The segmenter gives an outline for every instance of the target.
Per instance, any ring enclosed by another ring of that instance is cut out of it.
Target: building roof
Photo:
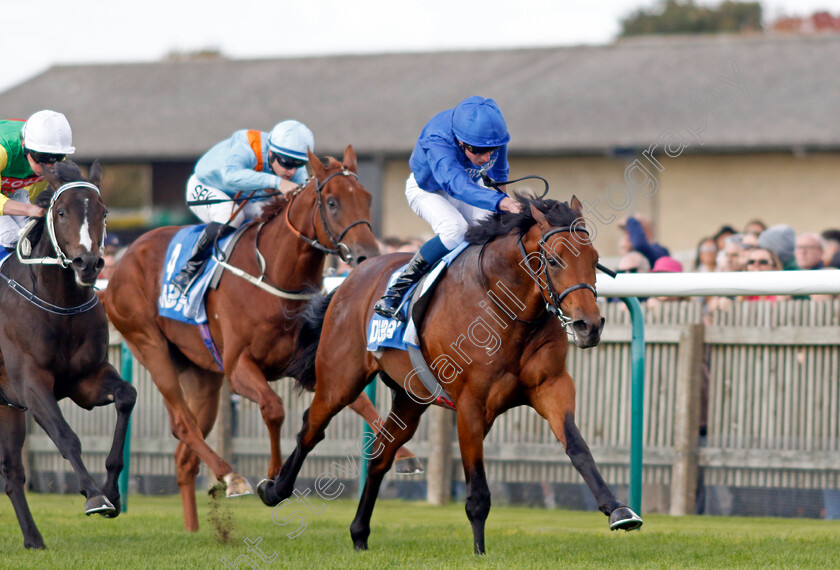
[[[527,49],[337,56],[252,60],[202,59],[135,64],[59,65],[0,94],[0,108],[6,118],[24,118],[38,109],[49,108],[65,112],[72,125],[79,159],[98,158],[109,160],[170,160],[194,158],[238,128],[268,129],[281,120],[294,117],[312,127],[318,152],[338,153],[351,142],[359,154],[405,155],[410,152],[422,126],[432,115],[475,93],[498,100],[512,134],[512,153],[541,155],[637,152],[655,143],[688,144],[688,151],[835,150],[840,147],[840,35],[810,36],[727,36],[639,37],[609,45]]]

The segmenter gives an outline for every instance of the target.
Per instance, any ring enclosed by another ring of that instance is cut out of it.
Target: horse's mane
[[[572,225],[577,217],[567,202],[561,202],[550,199],[530,199],[515,193],[514,198],[522,205],[521,213],[497,213],[481,220],[470,226],[465,237],[466,241],[471,244],[485,244],[500,236],[508,234],[516,230],[520,236],[524,235],[536,222],[531,213],[530,207],[533,205],[545,215],[548,222],[554,227]]]
[[[266,204],[259,217],[255,219],[255,223],[263,223],[267,222],[278,215],[284,212],[289,201],[278,195]],[[343,168],[342,163],[330,156],[328,156],[326,165],[327,175],[331,174],[330,170],[334,168]]]
[[[70,160],[55,163],[54,168],[54,173],[59,182],[59,186],[55,187],[51,184],[35,198],[34,204],[43,208],[46,210],[49,206],[55,191],[62,185],[69,182],[87,180],[82,173],[78,165]],[[46,221],[46,217],[34,218],[36,221],[29,233],[28,238],[33,244],[38,242],[42,236]]]

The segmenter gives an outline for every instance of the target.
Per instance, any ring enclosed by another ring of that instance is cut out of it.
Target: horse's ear
[[[43,171],[43,175],[49,186],[53,190],[57,189],[61,186],[61,182],[54,168],[44,164]]]
[[[354,173],[357,173],[357,161],[356,154],[352,146],[353,145],[348,145],[345,150],[343,160],[343,164],[346,169]]]
[[[102,176],[102,171],[100,163],[97,159],[91,166],[89,173],[89,181],[99,188]]]
[[[532,216],[537,222],[543,232],[547,231],[550,225],[542,211],[541,211],[532,203],[530,206],[530,211]]]
[[[582,204],[580,200],[574,194],[570,201],[570,206],[575,216],[575,225],[577,228],[584,229],[584,218],[582,212]]]
[[[314,176],[317,178],[323,179],[325,175],[326,168],[322,161],[309,149],[307,147],[307,153],[309,161],[309,164],[312,169]]]

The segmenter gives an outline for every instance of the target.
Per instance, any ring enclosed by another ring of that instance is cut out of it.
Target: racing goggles
[[[271,157],[273,161],[277,161],[280,166],[288,170],[295,169],[305,166],[308,161],[291,158],[274,152],[272,152]]]
[[[499,148],[498,146],[488,147],[484,147],[476,146],[461,142],[461,144],[464,149],[474,154],[479,155],[495,152]]]
[[[38,152],[26,149],[28,153],[34,161],[40,164],[48,164],[52,165],[65,159],[66,154],[54,154]]]

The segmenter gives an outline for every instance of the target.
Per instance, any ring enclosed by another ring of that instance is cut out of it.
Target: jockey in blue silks
[[[199,159],[186,187],[186,201],[191,211],[206,224],[185,266],[172,282],[182,293],[186,291],[209,256],[211,247],[216,239],[220,239],[244,223],[258,216],[270,198],[279,192],[286,196],[305,183],[307,176],[308,150],[314,151],[314,137],[309,128],[296,120],[286,120],[276,125],[270,133],[253,130],[238,130],[229,138],[216,144]]]
[[[498,190],[486,187],[483,182],[483,176],[503,181],[508,179],[507,144],[510,138],[503,115],[493,99],[471,96],[455,107],[435,115],[422,130],[409,161],[412,173],[406,182],[406,196],[412,210],[431,225],[437,235],[423,245],[374,307],[375,312],[384,317],[401,319],[398,310],[405,292],[423,276],[434,264],[463,241],[469,224],[497,212],[519,212],[520,204]]]

